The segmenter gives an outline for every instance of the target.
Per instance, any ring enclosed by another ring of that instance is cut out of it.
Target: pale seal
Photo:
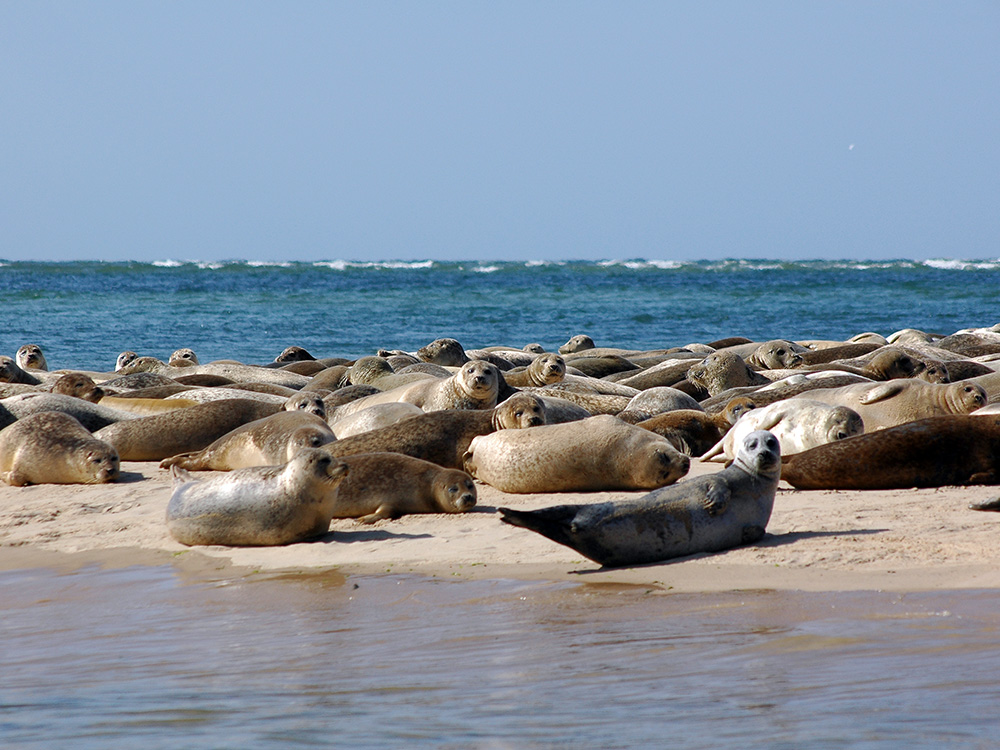
[[[863,383],[835,388],[815,389],[795,398],[804,398],[829,404],[845,406],[857,412],[863,420],[866,433],[908,422],[935,416],[950,414],[967,414],[987,404],[986,393],[980,385],[966,381],[949,384],[934,384],[913,378],[891,380],[878,383]]]
[[[361,523],[373,523],[380,520],[395,519],[407,514],[426,513],[460,513],[470,511],[476,505],[477,493],[473,478],[461,470],[443,467],[430,462],[397,453],[371,453],[354,455],[341,459],[348,465],[348,475],[339,487],[333,511],[333,518],[355,518]]]
[[[781,401],[743,413],[722,439],[700,458],[704,460],[728,461],[733,459],[737,448],[748,433],[758,430],[768,430],[780,441],[782,455],[786,457],[823,444],[847,438],[864,432],[864,424],[858,413],[844,406],[837,406],[804,398],[794,398]]]
[[[416,406],[405,402],[392,402],[394,403],[377,404],[339,419],[334,418],[330,425],[338,439],[341,439],[391,425],[408,418],[424,414],[423,410]]]
[[[48,371],[47,363],[41,348],[36,344],[25,344],[18,349],[15,356],[17,364],[24,370],[33,370]]]
[[[820,446],[791,457],[782,467],[782,478],[794,487],[804,489],[903,489],[913,487],[959,486],[1000,483],[1000,416],[949,415],[915,421]]]
[[[689,471],[690,459],[676,450],[667,440],[654,433],[628,424],[613,416],[601,415],[578,421],[537,427],[527,430],[505,430],[474,438],[465,457],[465,469],[474,477],[504,492],[519,493],[651,489],[672,483]]]
[[[174,487],[167,509],[166,518],[168,530],[175,539],[185,545],[263,546],[291,544],[321,536],[329,530],[338,485],[347,474],[347,465],[316,448],[300,451],[289,463],[278,466],[248,468],[202,480],[197,479],[179,467],[172,468]]]
[[[34,484],[94,484],[112,482],[119,478],[119,457],[111,446],[97,439],[73,417],[59,412],[43,412],[22,418],[0,432],[0,478],[9,485],[20,486]]]
[[[499,507],[503,522],[529,529],[576,550],[588,558],[606,567],[646,564],[699,553],[716,552],[759,541],[763,538],[772,510],[780,473],[780,450],[777,438],[765,431],[757,431],[746,437],[732,465],[715,474],[693,478],[650,493],[638,499],[585,505],[561,505],[528,512]]]
[[[310,413],[301,411],[282,411],[275,414],[247,423],[224,434],[201,451],[180,454],[164,459],[160,464],[160,468],[169,468],[175,465],[191,471],[206,470],[226,471],[255,466],[269,466],[285,463],[303,448],[317,448],[336,439],[333,432],[322,418]]]

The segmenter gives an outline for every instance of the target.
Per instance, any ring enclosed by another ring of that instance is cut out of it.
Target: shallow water
[[[907,594],[750,591],[727,594],[678,594],[634,586],[362,576],[346,578],[334,571],[300,576],[196,577],[169,566],[117,569],[84,568],[68,574],[37,568],[0,573],[0,745],[7,747],[278,747],[613,748],[637,747],[920,748],[995,746],[1000,668],[998,592],[958,591]]]

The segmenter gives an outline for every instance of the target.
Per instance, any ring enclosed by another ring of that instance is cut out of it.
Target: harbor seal
[[[114,446],[123,461],[157,461],[180,454],[202,450],[223,435],[244,424],[270,415],[282,410],[279,405],[241,398],[206,402],[173,411],[121,421],[98,430],[94,435]]]
[[[419,349],[416,354],[419,359],[423,361],[444,366],[460,367],[470,361],[461,343],[452,338],[440,338]]]
[[[188,367],[200,364],[196,354],[191,348],[182,348],[174,351],[170,356],[167,363],[171,367]]]
[[[281,411],[267,417],[249,422],[226,433],[202,450],[172,456],[161,461],[160,467],[165,469],[176,465],[190,471],[211,470],[226,471],[255,466],[271,466],[285,463],[304,448],[317,448],[335,439],[334,434],[323,418],[307,412],[299,411]]]
[[[380,520],[395,519],[407,514],[428,513],[459,513],[471,510],[476,505],[477,493],[473,478],[462,470],[446,468],[427,461],[396,453],[371,453],[354,455],[341,459],[348,465],[348,474],[339,487],[333,510],[333,518],[356,518],[359,523],[369,524]]]
[[[653,489],[674,482],[688,471],[691,459],[676,450],[667,440],[649,431],[628,424],[614,416],[601,415],[561,424],[539,426],[529,430],[505,430],[474,438],[465,457],[465,470],[474,477],[504,492],[521,493]]]
[[[0,383],[12,383],[30,385],[40,385],[43,381],[35,375],[21,368],[13,358],[0,355]]]
[[[300,392],[287,398],[282,408],[287,411],[301,411],[315,415],[324,420],[326,419],[326,406],[324,401],[322,395],[314,392]]]
[[[30,415],[45,412],[60,412],[72,416],[88,430],[95,431],[115,423],[133,419],[134,415],[122,410],[108,407],[102,404],[97,404],[64,394],[37,392],[16,395],[3,399],[2,404],[15,417],[22,419]]]
[[[802,489],[904,489],[914,487],[958,486],[1000,483],[1000,416],[947,415],[915,421],[820,446],[791,457],[782,465],[782,478],[794,487]]]
[[[569,354],[596,348],[594,340],[588,335],[580,334],[571,337],[567,342],[558,348],[558,354]]]
[[[338,457],[367,453],[384,452],[400,453],[433,462],[443,467],[464,469],[464,456],[475,437],[501,430],[521,430],[527,428],[536,428],[546,423],[546,412],[543,403],[534,395],[519,393],[490,410],[446,410],[422,414],[405,419],[394,424],[342,439],[326,445],[323,449]]]
[[[934,384],[911,378],[907,379],[897,379],[876,383],[862,383],[835,388],[815,389],[795,398],[805,398],[830,404],[845,406],[857,412],[863,420],[866,433],[908,422],[934,416],[950,414],[967,414],[987,404],[986,392],[978,384],[966,381],[949,384]]]
[[[0,432],[0,478],[9,485],[18,486],[33,484],[94,484],[112,482],[119,478],[119,457],[111,446],[97,439],[72,416],[58,412],[43,412],[22,418]]]
[[[779,440],[782,455],[786,457],[825,443],[841,440],[864,432],[864,424],[858,413],[844,406],[837,406],[804,398],[794,398],[781,401],[744,412],[722,439],[700,458],[704,461],[728,461],[733,459],[737,448],[748,433],[758,430],[768,430]]]
[[[765,430],[749,433],[744,440],[733,464],[717,473],[689,479],[632,500],[579,505],[561,505],[528,512],[499,507],[502,522],[532,530],[569,547],[605,567],[647,564],[703,552],[716,552],[756,542],[763,538],[772,510],[780,473],[780,447],[777,439]]]
[[[336,419],[330,423],[337,438],[341,439],[391,425],[410,417],[424,414],[423,410],[416,406],[405,402],[393,402],[382,404],[376,404],[338,420]]]
[[[48,371],[47,363],[41,348],[36,344],[25,344],[18,349],[15,356],[17,364],[24,370],[33,370]]]
[[[547,353],[538,356],[523,370],[504,373],[504,378],[509,386],[516,388],[531,386],[540,387],[562,381],[566,374],[566,363],[559,354]]]
[[[300,452],[290,461],[280,466],[246,468],[206,479],[196,479],[181,467],[173,467],[174,486],[166,513],[167,529],[176,540],[186,545],[265,546],[290,544],[324,535],[329,529],[338,486],[348,472],[346,464],[317,449],[308,449]]]
[[[92,378],[85,374],[77,372],[71,372],[62,376],[54,382],[51,392],[70,396],[94,403],[98,403],[107,395],[106,391],[97,385]]]
[[[742,357],[735,352],[721,351],[710,355],[699,363],[691,366],[687,371],[686,379],[694,385],[703,388],[711,397],[735,387],[760,386],[771,384],[771,380],[750,368]]]

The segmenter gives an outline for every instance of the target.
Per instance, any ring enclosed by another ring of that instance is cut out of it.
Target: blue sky
[[[1000,258],[1000,3],[992,2],[397,2],[58,2],[7,0],[0,8],[0,259],[467,259],[962,258]]]

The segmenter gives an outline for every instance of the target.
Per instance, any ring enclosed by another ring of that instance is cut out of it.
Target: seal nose
[[[466,493],[461,496],[456,504],[457,508],[461,511],[465,511],[473,508],[476,504],[476,499],[471,493]]]
[[[544,422],[542,418],[538,416],[531,416],[528,421],[529,426],[540,426],[544,424]]]

